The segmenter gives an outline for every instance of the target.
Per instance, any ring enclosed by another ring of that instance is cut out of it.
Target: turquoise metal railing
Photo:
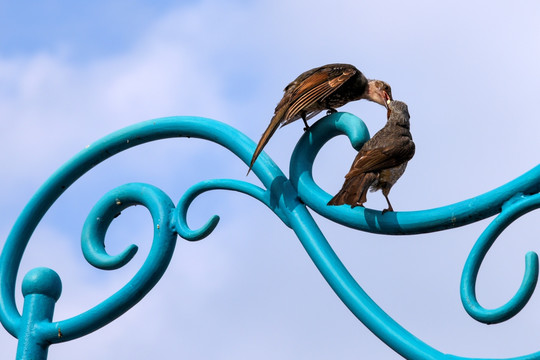
[[[105,251],[104,240],[108,227],[119,212],[133,205],[142,205],[148,209],[153,219],[154,237],[150,252],[142,267],[124,287],[95,307],[69,319],[52,322],[54,307],[61,294],[62,285],[59,276],[49,268],[36,268],[27,273],[22,284],[24,303],[22,314],[18,312],[15,302],[15,282],[22,256],[33,232],[46,212],[70,185],[95,166],[115,154],[138,145],[160,139],[178,137],[195,137],[215,142],[228,149],[248,165],[256,144],[239,131],[225,124],[209,119],[194,117],[168,117],[144,122],[122,129],[99,140],[79,153],[54,173],[41,187],[28,203],[14,225],[0,256],[0,321],[8,332],[18,339],[17,359],[46,360],[49,345],[79,338],[104,326],[127,311],[146,295],[159,280],[169,264],[178,235],[189,241],[200,240],[213,232],[220,218],[215,215],[200,229],[190,229],[186,222],[187,211],[192,201],[201,193],[216,189],[232,190],[252,196],[270,208],[298,237],[306,251],[328,283],[353,314],[378,337],[403,357],[410,359],[468,359],[442,353],[418,339],[392,319],[370,298],[353,278],[330,246],[306,208],[311,208],[322,216],[349,227],[368,232],[384,234],[419,234],[462,226],[498,214],[477,241],[466,262],[461,280],[461,298],[466,311],[475,319],[488,324],[505,321],[519,312],[527,303],[535,288],[538,277],[538,255],[531,251],[526,256],[526,269],[521,286],[513,298],[500,308],[489,310],[482,307],[475,298],[475,283],[479,268],[485,255],[499,234],[518,217],[540,207],[540,165],[509,183],[482,195],[454,204],[430,210],[386,213],[359,207],[332,207],[325,205],[331,197],[313,181],[312,166],[317,153],[329,139],[345,133],[357,150],[369,137],[366,126],[359,118],[347,113],[335,113],[320,120],[299,140],[291,159],[289,180],[265,152],[261,155],[252,170],[262,182],[263,188],[244,181],[228,179],[217,179],[200,182],[186,191],[176,206],[167,194],[154,186],[142,183],[125,184],[105,194],[97,203],[88,216],[82,231],[82,249],[87,262],[100,269],[116,269],[128,263],[138,249],[132,244],[119,255],[111,256]],[[540,359],[539,352],[513,359]]]

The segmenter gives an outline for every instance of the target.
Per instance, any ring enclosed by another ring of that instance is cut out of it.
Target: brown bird
[[[349,172],[345,177],[345,181],[341,190],[329,201],[327,205],[336,205],[349,204],[352,208],[363,205],[367,200],[367,192],[371,187],[371,191],[381,190],[387,201],[389,207],[382,212],[393,211],[388,195],[392,187],[405,171],[408,162],[413,156],[415,152],[415,146],[410,131],[409,114],[407,105],[399,101],[391,101],[388,105],[390,114],[386,125],[363,145],[356,157]]]
[[[323,110],[327,110],[331,113],[336,112],[336,108],[340,107],[351,101],[366,99],[387,106],[387,101],[392,100],[391,87],[386,83],[379,80],[368,80],[354,65],[344,64],[328,64],[305,72],[300,75],[284,89],[284,96],[278,104],[268,127],[263,134],[255,150],[249,167],[248,174],[262,150],[279,126],[283,126],[301,118],[305,125],[304,130],[309,130],[307,120],[313,117]]]

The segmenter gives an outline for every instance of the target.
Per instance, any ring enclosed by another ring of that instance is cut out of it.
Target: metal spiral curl
[[[217,226],[220,217],[214,215],[200,228],[193,230],[187,224],[187,210],[198,195],[211,190],[231,190],[251,196],[264,204],[295,232],[311,259],[332,288],[354,315],[385,343],[407,359],[467,359],[442,353],[421,341],[398,324],[373,301],[351,275],[335,253],[308,211],[308,207],[331,220],[352,228],[374,233],[399,235],[427,233],[465,225],[500,213],[484,232],[473,248],[463,270],[461,291],[464,308],[473,318],[486,323],[502,322],[515,315],[524,307],[534,290],[538,276],[538,255],[527,253],[524,280],[516,295],[506,304],[498,309],[486,310],[478,304],[475,294],[476,277],[482,260],[497,237],[510,223],[522,215],[540,207],[540,165],[512,181],[485,194],[454,204],[430,210],[388,213],[384,215],[373,209],[325,206],[331,196],[314,182],[312,172],[313,162],[321,147],[332,138],[341,134],[347,135],[353,147],[358,149],[370,138],[365,124],[356,116],[346,113],[334,113],[317,122],[299,141],[290,160],[290,181],[266,153],[262,153],[254,165],[253,172],[261,180],[263,187],[232,179],[214,179],[197,183],[186,191],[175,207],[171,199],[161,190],[149,184],[134,183],[121,186],[104,195],[92,209],[83,228],[81,244],[85,258],[96,267],[109,270],[116,269],[128,263],[138,249],[132,244],[117,256],[105,252],[104,241],[108,227],[119,212],[133,205],[142,205],[148,209],[153,219],[154,237],[150,253],[141,268],[125,286],[97,306],[70,319],[51,323],[53,307],[61,292],[60,278],[50,269],[33,269],[23,280],[25,304],[22,316],[16,308],[14,296],[16,275],[25,247],[38,223],[50,207],[67,188],[94,166],[122,151],[150,141],[175,137],[194,137],[208,140],[224,146],[248,164],[256,144],[236,129],[214,120],[196,117],[174,117],[151,120],[125,128],[101,139],[74,157],[47,180],[26,206],[10,233],[0,257],[0,321],[11,334],[18,338],[21,358],[45,358],[48,344],[74,339],[102,327],[128,310],[146,295],[159,280],[169,263],[178,235],[189,241],[199,240],[209,235]],[[26,303],[32,297],[45,300],[48,313],[41,313]],[[540,359],[540,352],[513,359]]]
[[[530,250],[525,257],[525,271],[521,285],[515,295],[505,304],[495,309],[486,309],[481,306],[476,299],[475,286],[479,268],[485,256],[499,235],[514,221],[521,216],[533,210],[540,208],[540,194],[528,195],[518,194],[510,200],[503,207],[501,212],[489,225],[481,235],[471,251],[463,270],[460,289],[463,306],[472,318],[487,324],[500,323],[511,318],[521,311],[528,302],[534,291],[538,280],[539,268],[538,255]]]

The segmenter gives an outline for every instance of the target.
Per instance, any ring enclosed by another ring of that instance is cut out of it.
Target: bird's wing
[[[345,177],[348,179],[361,173],[377,171],[397,166],[409,160],[414,156],[415,148],[413,141],[409,141],[404,144],[394,145],[367,150],[360,150],[360,151],[354,161],[349,172]]]
[[[323,68],[304,79],[293,88],[290,89],[290,95],[283,98],[276,108],[276,114],[283,107],[287,107],[282,120],[284,125],[299,118],[302,111],[308,109],[314,104],[324,99],[334,92],[357,72],[355,68],[327,69]]]
[[[280,125],[285,125],[299,118],[302,111],[306,111],[306,119],[308,119],[316,115],[320,110],[305,110],[310,106],[326,97],[337,89],[358,71],[358,70],[350,65],[344,65],[336,64],[332,67],[325,66],[311,70],[302,74],[285,88],[285,93],[283,97],[276,107],[274,115],[271,120],[269,125],[263,134],[252,157],[248,173],[251,169],[260,153],[271,137]]]

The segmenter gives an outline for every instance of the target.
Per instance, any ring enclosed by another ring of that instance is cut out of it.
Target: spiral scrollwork
[[[481,263],[487,253],[499,235],[514,221],[521,216],[533,210],[540,208],[540,194],[529,195],[517,194],[502,207],[502,211],[490,224],[481,235],[472,250],[466,262],[462,276],[461,285],[461,295],[463,305],[468,313],[478,321],[490,324],[506,321],[520,312],[529,300],[535,289],[538,279],[538,255],[534,252],[528,252],[525,257],[525,271],[521,285],[514,297],[501,307],[494,309],[485,309],[477,302],[475,291],[476,280]]]
[[[352,313],[383,341],[404,357],[412,359],[466,359],[441,353],[415,337],[384,312],[368,295],[350,274],[330,245],[309,212],[308,208],[333,221],[358,230],[391,235],[428,233],[465,225],[498,214],[475,244],[463,271],[461,291],[463,304],[473,318],[488,323],[504,321],[518,313],[526,304],[535,288],[538,275],[538,257],[535,252],[527,254],[524,281],[516,294],[506,305],[490,311],[478,305],[475,294],[476,277],[481,263],[491,245],[505,228],[521,215],[540,207],[540,165],[512,181],[485,194],[454,204],[434,209],[384,214],[368,208],[330,207],[326,205],[331,196],[313,181],[312,167],[319,150],[333,137],[345,134],[357,150],[370,138],[367,128],[359,118],[347,113],[334,113],[319,121],[300,138],[291,158],[289,180],[267,154],[261,153],[252,170],[262,182],[262,187],[243,181],[231,179],[212,179],[196,183],[184,193],[177,205],[161,190],[149,184],[137,183],[125,184],[110,191],[99,200],[89,214],[83,228],[81,243],[84,256],[90,264],[101,269],[112,270],[121,267],[130,261],[137,251],[136,245],[130,245],[117,255],[107,254],[104,245],[106,232],[117,214],[134,205],[143,205],[152,216],[154,232],[151,250],[141,268],[126,285],[94,308],[72,318],[51,323],[53,307],[61,292],[60,278],[50,269],[34,269],[24,281],[25,307],[21,316],[15,305],[14,294],[17,271],[26,246],[34,230],[48,209],[69,186],[93,167],[115,154],[141,144],[165,138],[182,137],[196,137],[220,144],[248,164],[255,146],[254,142],[236,129],[214,120],[196,117],[171,117],[148,121],[125,128],[101,139],[84,150],[58,170],[38,191],[23,210],[10,234],[0,257],[0,321],[11,334],[20,339],[21,354],[36,354],[52,344],[80,337],[105,325],[125,312],[146,295],[159,280],[169,264],[178,235],[190,242],[203,239],[214,231],[220,219],[215,214],[200,228],[192,229],[187,225],[188,208],[200,194],[213,190],[230,190],[248,195],[264,204],[295,232],[307,253],[328,283]],[[38,300],[45,294],[47,311],[41,315],[25,300],[35,295]],[[539,352],[515,359],[540,359]]]

